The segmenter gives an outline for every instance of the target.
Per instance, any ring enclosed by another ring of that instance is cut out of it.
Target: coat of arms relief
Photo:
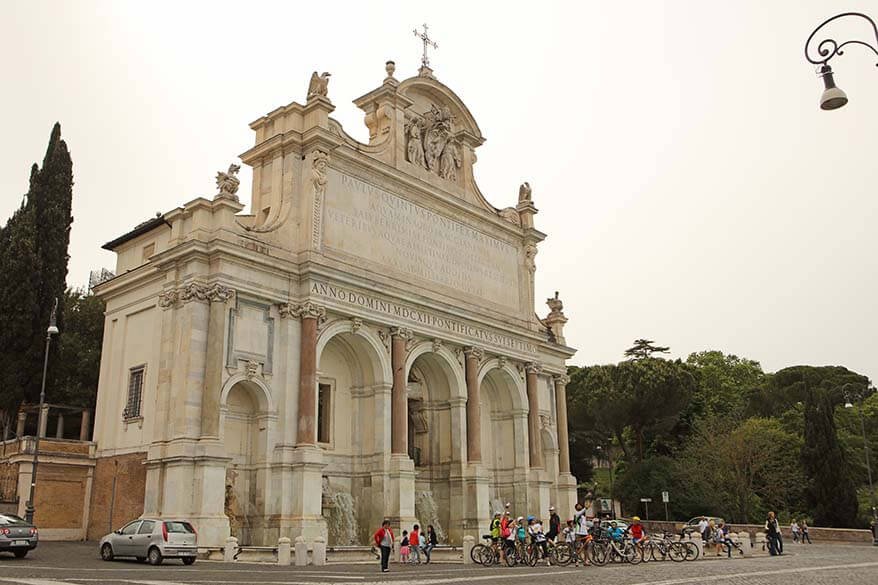
[[[461,142],[452,136],[452,123],[454,118],[447,106],[437,107],[432,104],[430,110],[419,117],[408,118],[405,125],[406,143],[406,159],[412,164],[419,166],[437,174],[442,178],[453,182],[457,182],[458,172],[462,165]]]

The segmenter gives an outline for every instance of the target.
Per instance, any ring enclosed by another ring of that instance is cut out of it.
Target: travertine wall
[[[87,536],[88,540],[95,540],[111,531],[109,526],[111,500],[113,504],[112,531],[124,524],[139,517],[143,512],[146,471],[145,467],[146,453],[135,453],[123,455],[99,458],[95,468]],[[113,497],[113,479],[115,473],[116,478],[115,497]]]
[[[35,509],[34,522],[48,538],[82,538],[84,505],[86,501],[88,468],[54,464],[40,463],[38,468],[35,498]],[[56,534],[49,534],[49,530]]]

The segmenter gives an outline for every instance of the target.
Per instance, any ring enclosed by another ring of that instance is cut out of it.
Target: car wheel
[[[161,553],[158,548],[154,547],[148,551],[148,557],[147,557],[149,564],[155,566],[159,565],[163,562],[163,558]]]
[[[183,556],[182,561],[184,565],[192,565],[196,561],[196,557],[184,557]]]
[[[109,543],[105,543],[101,548],[100,552],[102,560],[107,561],[112,561],[114,558],[114,556],[111,545]]]
[[[29,550],[25,549],[23,550],[14,550],[13,552],[15,557],[18,558],[23,558],[27,555],[28,551]]]

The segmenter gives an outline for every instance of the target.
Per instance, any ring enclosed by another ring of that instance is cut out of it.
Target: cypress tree
[[[816,525],[836,527],[855,527],[857,522],[858,504],[855,486],[851,478],[850,469],[841,445],[837,437],[834,415],[837,399],[831,389],[822,385],[818,387],[808,387],[804,409],[805,424],[804,443],[801,453],[802,462],[809,482],[806,494],[807,505],[813,516]]]
[[[0,321],[0,345],[6,353],[5,359],[0,361],[0,404],[6,423],[10,422],[22,401],[35,402],[39,397],[46,330],[55,298],[59,299],[58,320],[63,332],[63,305],[68,259],[67,251],[72,220],[72,161],[66,144],[61,138],[60,124],[56,123],[52,131],[41,170],[36,164],[32,165],[29,189],[26,199],[0,233]],[[53,344],[53,354],[50,358],[50,373],[57,345]]]

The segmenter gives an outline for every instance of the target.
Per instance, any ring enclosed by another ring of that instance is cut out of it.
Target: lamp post
[[[41,423],[45,401],[45,387],[49,352],[52,336],[59,333],[59,329],[56,325],[56,314],[58,301],[56,297],[50,316],[50,321],[47,330],[45,354],[39,405],[36,437],[35,437],[30,490],[25,513],[27,522],[32,524],[35,510],[34,501],[38,463]]]
[[[833,74],[829,61],[835,56],[844,54],[843,48],[848,45],[855,44],[865,46],[878,56],[878,28],[873,20],[867,15],[857,12],[845,12],[829,18],[819,25],[809,36],[805,45],[805,57],[811,63],[819,66],[817,73],[823,80],[825,88],[820,98],[820,107],[824,110],[832,110],[840,108],[848,102],[845,92],[835,85]],[[839,43],[833,39],[827,38],[819,42],[816,47],[816,55],[809,52],[812,40],[820,29],[835,20],[848,16],[862,18],[870,24],[876,40],[876,46],[864,41],[856,39],[849,40]]]
[[[862,411],[863,402],[865,397],[861,395],[847,394],[846,399],[849,401],[844,404],[845,408],[852,408],[854,404],[850,401],[856,397],[859,398],[860,404],[858,411],[862,436],[864,442],[865,456],[869,486],[870,494],[870,502],[872,514],[872,525],[873,545],[878,547],[878,508],[876,508],[876,499],[873,485],[870,458],[870,451],[865,429],[864,419]]]

